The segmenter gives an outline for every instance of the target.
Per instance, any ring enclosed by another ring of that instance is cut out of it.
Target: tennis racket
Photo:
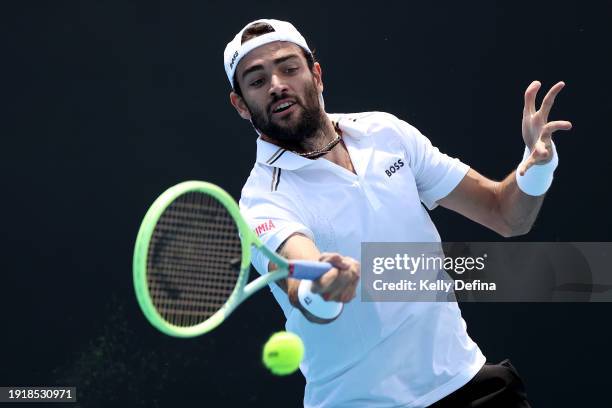
[[[133,277],[137,300],[144,314],[151,324],[165,334],[178,337],[194,337],[211,331],[226,319],[243,301],[263,287],[275,281],[289,277],[300,279],[314,280],[332,268],[331,263],[297,260],[289,261],[264,246],[242,217],[236,203],[228,193],[216,185],[200,181],[187,181],[172,187],[159,196],[148,210],[138,232],[133,259]],[[251,260],[251,251],[253,246],[257,248],[279,268],[262,276],[247,284]]]

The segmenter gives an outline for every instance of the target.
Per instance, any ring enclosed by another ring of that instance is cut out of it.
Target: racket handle
[[[319,319],[319,323],[327,323],[333,321],[340,315],[343,310],[344,304],[340,302],[330,301],[326,301],[318,294],[313,293],[311,289],[312,281],[308,280],[301,280],[298,290],[298,299],[303,308],[306,310],[312,315]]]
[[[333,267],[330,263],[326,262],[311,261],[305,260],[294,260],[290,262],[288,269],[289,271],[289,277],[299,279],[315,280],[328,271]]]

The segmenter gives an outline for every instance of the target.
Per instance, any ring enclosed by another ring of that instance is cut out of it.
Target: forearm
[[[529,195],[522,191],[516,180],[516,172],[513,172],[502,181],[494,181],[483,176],[471,168],[458,186],[446,197],[437,202],[444,207],[460,213],[468,218],[485,226],[505,237],[509,237],[527,233],[534,223],[543,202],[544,194],[536,195]]]
[[[558,158],[555,147],[551,140],[549,159],[536,164],[526,165],[533,157],[530,149],[526,148],[522,160],[517,170],[513,172],[503,181],[499,184],[497,197],[500,215],[510,230],[510,236],[525,234],[531,229],[540,210],[546,192],[552,183],[554,171],[558,163]]]
[[[318,260],[320,256],[320,252],[308,238],[300,234],[294,234],[282,243],[278,250],[279,254],[288,259],[303,259]],[[287,295],[292,306],[297,308],[310,322],[322,324],[329,322],[319,318],[311,313],[301,305],[298,299],[298,293],[300,284],[300,280],[292,278],[287,278],[275,282]],[[272,271],[276,269],[276,265],[270,262],[268,270]]]
[[[296,233],[284,241],[277,250],[280,255],[287,259],[319,260],[320,256],[320,252],[309,238],[299,233]],[[287,278],[277,281],[276,283],[288,296],[291,304],[297,307],[299,304],[297,296],[300,280],[292,278]],[[269,271],[275,270],[276,266],[274,263],[270,262],[269,267]]]
[[[311,239],[303,235],[296,233],[288,238],[277,250],[284,258],[289,259],[316,260],[323,262],[328,262],[333,267],[309,286],[305,282],[292,278],[288,278],[277,281],[278,286],[288,295],[289,302],[295,307],[302,312],[306,319],[314,323],[325,324],[337,319],[343,307],[336,302],[346,303],[355,297],[356,287],[360,271],[359,264],[354,260],[336,253],[321,253]],[[334,302],[323,302],[316,294],[320,295],[323,300],[333,300]],[[274,270],[276,266],[271,263],[268,270]]]
[[[501,235],[510,236],[523,235],[530,231],[536,219],[544,200],[544,195],[536,196],[529,195],[521,191],[516,180],[515,172],[513,172],[502,181],[496,183],[496,191],[498,216],[502,219],[505,225],[505,232]]]

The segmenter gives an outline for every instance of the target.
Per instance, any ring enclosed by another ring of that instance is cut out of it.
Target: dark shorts
[[[429,408],[528,408],[531,407],[527,400],[526,394],[523,383],[518,373],[511,363],[509,358],[497,364],[486,363],[482,368],[467,384],[441,400],[430,406]]]

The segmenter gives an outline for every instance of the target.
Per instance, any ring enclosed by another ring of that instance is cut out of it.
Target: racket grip
[[[289,271],[289,276],[296,279],[300,279],[315,280],[328,271],[333,267],[330,263],[326,262],[311,261],[305,260],[295,260],[290,262],[288,269]]]

